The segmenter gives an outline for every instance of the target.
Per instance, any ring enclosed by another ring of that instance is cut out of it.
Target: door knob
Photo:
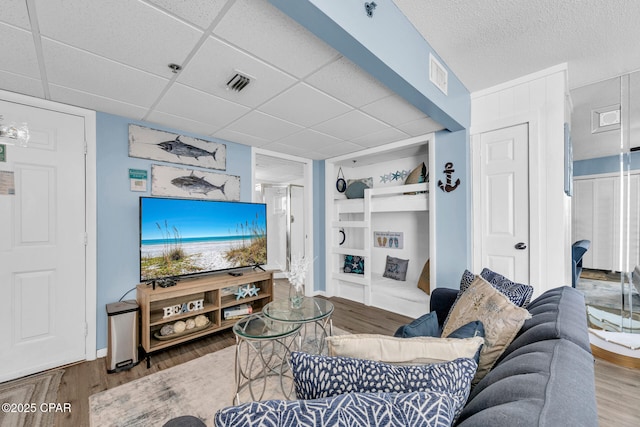
[[[515,249],[519,250],[523,250],[527,248],[527,246],[524,242],[520,242],[515,245]]]

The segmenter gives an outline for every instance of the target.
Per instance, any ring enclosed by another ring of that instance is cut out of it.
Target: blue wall
[[[435,171],[430,171],[430,179],[435,180],[436,186],[435,194],[436,212],[436,282],[438,287],[459,288],[460,279],[464,270],[470,268],[471,260],[471,185],[469,141],[469,135],[467,130],[455,132],[441,131],[436,133],[435,142]],[[446,185],[445,165],[449,162],[453,163],[452,184],[460,178],[460,185],[454,190],[450,192],[442,191],[438,186],[439,180]]]
[[[313,204],[314,222],[313,226],[314,240],[314,253],[316,257],[314,268],[314,291],[326,291],[326,259],[324,255],[326,250],[325,233],[326,229],[325,216],[325,161],[313,161]]]
[[[573,166],[573,176],[580,176],[600,174],[620,172],[621,169],[620,164],[621,160],[628,163],[623,170],[636,170],[640,169],[640,152],[633,152],[623,155],[617,155],[585,160],[574,161]]]
[[[135,287],[139,282],[139,220],[138,203],[140,196],[149,196],[151,188],[151,164],[163,164],[160,162],[128,157],[128,125],[131,123],[208,140],[225,143],[227,147],[227,170],[218,172],[239,176],[241,181],[241,201],[251,201],[251,147],[162,127],[156,125],[98,112],[97,117],[97,292],[97,349],[107,348],[107,327],[106,304],[118,301],[125,293]],[[128,174],[130,168],[148,170],[148,192],[131,192]],[[125,299],[135,299],[135,292],[131,292]]]

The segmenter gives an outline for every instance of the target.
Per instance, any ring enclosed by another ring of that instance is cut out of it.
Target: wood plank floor
[[[225,331],[196,341],[178,346],[153,356],[151,368],[147,369],[144,362],[128,371],[107,375],[105,358],[66,367],[58,394],[58,403],[71,403],[72,413],[58,414],[55,421],[55,427],[68,427],[89,426],[89,414],[88,399],[90,395],[112,388],[136,379],[186,362],[234,344],[235,340],[232,331]],[[608,362],[597,360],[595,365],[596,375],[596,388],[600,427],[635,427],[640,425],[640,405],[638,401],[640,394],[640,370],[619,367]],[[392,335],[399,326],[409,322],[409,318],[382,310],[338,298],[330,298],[335,307],[333,322],[335,326],[353,333],[376,333]],[[287,293],[287,284],[277,281],[274,287],[276,298],[282,298]]]

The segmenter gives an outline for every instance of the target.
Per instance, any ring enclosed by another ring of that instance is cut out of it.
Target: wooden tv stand
[[[180,280],[175,286],[163,288],[158,286],[154,289],[151,284],[138,284],[136,301],[140,307],[141,324],[141,345],[147,359],[147,367],[150,367],[150,354],[163,349],[230,328],[236,323],[238,319],[224,320],[223,309],[243,304],[251,304],[254,313],[261,311],[263,307],[273,299],[273,271],[246,271],[237,277],[226,273],[221,273]],[[160,336],[160,331],[166,324],[173,324],[179,320],[185,321],[200,315],[206,316],[209,322],[206,326],[167,336]],[[236,299],[235,293],[240,286],[253,285],[259,288],[258,295]],[[178,306],[194,310],[165,317],[165,307]],[[192,302],[203,300],[202,307],[197,303]]]

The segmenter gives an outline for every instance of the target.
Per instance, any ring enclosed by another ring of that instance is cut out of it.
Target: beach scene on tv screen
[[[140,218],[140,259],[141,281],[145,280],[201,273],[266,264],[266,215],[265,205],[248,203],[152,198],[142,198]]]

